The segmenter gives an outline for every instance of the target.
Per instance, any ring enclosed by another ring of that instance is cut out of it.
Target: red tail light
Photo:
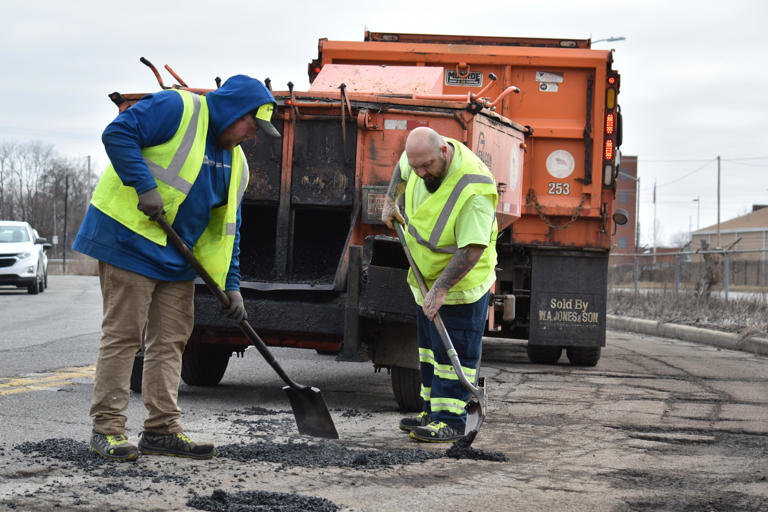
[[[615,128],[615,118],[613,113],[609,113],[606,117],[605,129],[605,133],[609,135],[613,135]]]
[[[604,158],[606,160],[613,160],[614,152],[614,142],[609,139],[605,141]]]

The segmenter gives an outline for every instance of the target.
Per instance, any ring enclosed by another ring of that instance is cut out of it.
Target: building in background
[[[621,154],[620,159],[619,172],[616,181],[616,195],[614,203],[614,211],[619,208],[626,210],[628,217],[627,223],[617,227],[612,237],[611,258],[611,264],[632,263],[632,256],[621,256],[636,254],[638,247],[638,233],[639,225],[637,216],[638,208],[639,179],[637,173],[637,156],[628,156]]]
[[[768,205],[753,205],[752,212],[720,223],[720,241],[719,245],[723,248],[733,250],[768,250]],[[692,232],[692,240],[691,247],[694,251],[702,248],[702,241],[709,248],[714,248],[718,246],[717,233],[717,225],[712,225]],[[766,259],[766,252],[755,252],[746,259]]]

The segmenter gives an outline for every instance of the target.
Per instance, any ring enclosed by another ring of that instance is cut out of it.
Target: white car
[[[15,221],[0,221],[0,285],[13,285],[20,288],[26,287],[29,294],[37,294],[44,291],[47,286],[47,269],[48,259],[45,251],[51,247],[45,238],[39,237],[38,233],[27,222]]]

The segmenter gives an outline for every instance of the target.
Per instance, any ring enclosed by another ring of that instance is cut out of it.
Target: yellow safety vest
[[[178,130],[170,140],[162,144],[142,149],[142,154],[158,186],[158,190],[164,202],[165,215],[169,223],[173,224],[180,205],[185,199],[197,177],[204,160],[209,117],[207,103],[205,97],[186,91],[174,91],[181,95],[184,107]],[[194,246],[194,254],[218,284],[224,288],[230,264],[236,231],[237,210],[248,183],[249,174],[247,162],[241,149],[238,145],[232,151],[231,175],[227,203],[223,206],[212,209],[209,224]],[[133,187],[124,185],[111,163],[98,182],[91,201],[92,205],[107,215],[138,234],[164,247],[167,243],[166,234],[159,225],[137,209],[138,195]]]
[[[414,210],[413,198],[416,185],[421,179],[413,171],[409,173],[405,191],[406,242],[419,269],[423,276],[428,288],[432,286],[450,261],[457,249],[455,234],[455,224],[459,213],[468,199],[475,195],[485,195],[493,197],[494,212],[499,198],[494,179],[487,167],[474,153],[461,143],[446,137],[446,141],[452,144],[460,154],[461,166],[450,173],[438,189]],[[477,264],[449,291],[446,302],[452,292],[472,289],[488,282],[494,274],[497,259],[496,244],[498,230],[495,217],[487,246]],[[413,273],[409,270],[408,281],[415,293],[418,286]],[[399,161],[401,169],[410,169],[405,151]]]

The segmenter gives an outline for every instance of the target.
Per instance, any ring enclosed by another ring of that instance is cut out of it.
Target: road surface
[[[523,343],[494,339],[485,340],[482,371],[489,393],[489,414],[472,447],[481,451],[479,460],[445,457],[446,445],[416,443],[397,428],[399,414],[386,372],[374,373],[371,363],[338,363],[334,358],[296,349],[276,349],[275,354],[295,381],[320,387],[341,437],[337,442],[299,436],[280,380],[254,349],[231,361],[221,385],[211,388],[180,386],[180,399],[186,432],[194,438],[216,441],[220,455],[208,461],[143,456],[135,463],[103,463],[89,456],[86,445],[90,430],[88,412],[99,334],[100,300],[96,278],[50,276],[50,288],[39,296],[0,290],[0,510],[141,510],[211,510],[228,500],[233,510],[254,510],[273,499],[292,510],[406,511],[439,510],[699,511],[768,510],[768,358],[686,342],[611,331],[597,368],[572,368],[563,355],[558,366],[528,364]],[[132,395],[127,424],[129,438],[136,443],[144,413],[140,395]],[[507,461],[484,460],[498,451]]]

